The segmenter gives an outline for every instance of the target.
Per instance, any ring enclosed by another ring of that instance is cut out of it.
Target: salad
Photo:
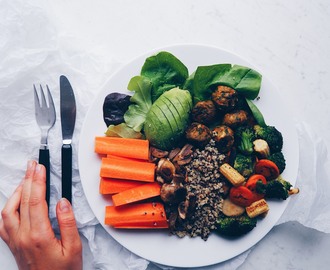
[[[284,200],[290,195],[299,192],[280,176],[286,166],[285,158],[282,152],[283,140],[282,133],[273,126],[267,125],[261,113],[251,100],[258,98],[262,80],[261,74],[251,68],[229,64],[218,64],[207,66],[200,66],[190,74],[184,64],[169,52],[163,51],[146,59],[139,75],[131,78],[127,87],[132,94],[111,93],[105,98],[103,106],[103,116],[107,127],[106,136],[95,137],[95,152],[102,155],[100,193],[106,196],[111,196],[113,204],[106,207],[105,223],[116,228],[124,228],[169,229],[171,233],[183,237],[187,235],[194,237],[198,236],[206,240],[212,231],[222,235],[239,236],[252,230],[257,224],[257,220],[265,217],[269,209],[267,203],[269,199]]]

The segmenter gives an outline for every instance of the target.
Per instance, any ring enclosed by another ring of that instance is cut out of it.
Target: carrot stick
[[[103,136],[105,137],[95,137],[95,152],[99,154],[109,154],[124,157],[139,159],[148,160],[149,158],[149,141],[147,140],[127,138],[113,137],[109,137]]]
[[[110,225],[116,228],[128,228],[126,229],[135,228],[168,228],[168,225],[166,217],[165,210],[163,204],[159,203],[139,203],[135,204],[132,204],[119,207],[113,206],[106,206],[105,221],[105,225]]]
[[[139,201],[146,199],[155,197],[160,195],[160,185],[156,182],[152,182],[154,183],[149,183],[143,184],[133,188],[123,191],[112,196],[112,200],[114,205],[116,206],[120,206],[131,203]]]
[[[99,190],[100,194],[104,195],[109,194],[115,194],[131,188],[133,188],[142,184],[144,183],[140,181],[126,180],[121,179],[107,178],[101,177],[100,181]]]
[[[122,179],[131,180],[136,180],[148,182],[154,182],[155,176],[155,164],[150,162],[145,162],[128,159],[116,158],[102,158],[101,164],[100,175],[102,177]]]

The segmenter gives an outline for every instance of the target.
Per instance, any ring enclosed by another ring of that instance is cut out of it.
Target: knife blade
[[[66,76],[62,75],[60,77],[60,105],[61,117],[62,139],[63,144],[61,149],[62,175],[62,197],[67,199],[72,203],[72,146],[71,144],[75,125],[76,113],[76,105],[74,93],[70,83]]]

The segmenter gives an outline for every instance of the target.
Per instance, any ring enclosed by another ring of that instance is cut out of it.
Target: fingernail
[[[71,207],[69,202],[64,198],[62,198],[59,203],[59,207],[61,212],[68,212],[70,211],[70,207]]]
[[[31,169],[32,168],[34,164],[34,160],[29,160],[27,164],[27,169]]]
[[[36,166],[36,173],[40,173],[42,169],[42,165],[38,164]]]

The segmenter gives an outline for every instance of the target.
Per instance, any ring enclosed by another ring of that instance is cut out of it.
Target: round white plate
[[[218,48],[200,45],[176,45],[158,49],[138,57],[111,76],[98,95],[89,109],[84,122],[79,143],[79,167],[82,184],[88,201],[96,217],[110,235],[130,251],[148,260],[165,265],[180,267],[194,267],[210,265],[223,262],[236,256],[250,248],[263,238],[272,228],[280,218],[291,198],[281,202],[269,202],[270,211],[265,219],[259,221],[256,228],[246,235],[237,239],[227,239],[213,233],[206,242],[200,238],[192,238],[186,237],[182,239],[175,236],[170,236],[166,230],[116,230],[104,224],[105,206],[110,204],[109,200],[99,194],[99,183],[100,157],[94,153],[94,136],[103,136],[106,128],[103,118],[102,106],[105,96],[112,92],[121,92],[128,93],[127,86],[131,77],[138,75],[146,58],[160,51],[167,51],[172,53],[186,65],[191,73],[199,66],[223,63],[240,64],[256,69],[262,74],[262,70],[258,69],[238,56]],[[295,183],[298,167],[298,141],[296,131],[284,104],[281,100],[276,88],[268,79],[263,76],[260,99],[254,102],[264,115],[267,124],[276,126],[282,132],[284,139],[284,147],[283,151],[287,162],[287,166],[283,176],[293,184]]]

